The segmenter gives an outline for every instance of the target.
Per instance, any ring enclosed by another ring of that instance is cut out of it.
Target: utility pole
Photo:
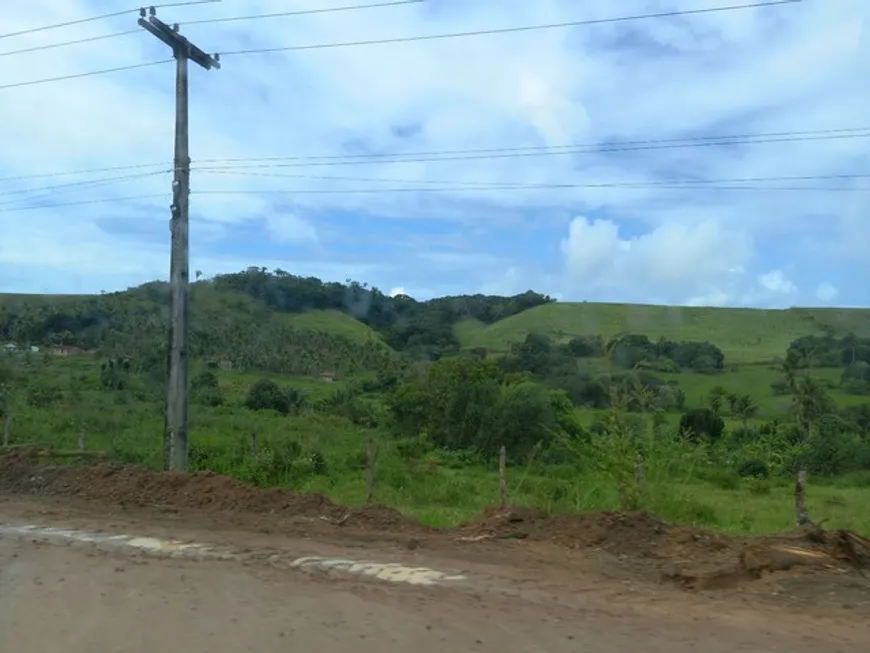
[[[146,8],[141,8],[138,24],[171,48],[176,62],[176,102],[173,200],[171,212],[170,300],[171,306],[168,351],[168,378],[163,439],[164,449],[164,469],[185,472],[188,460],[188,399],[189,297],[189,206],[190,176],[188,102],[188,59],[205,69],[220,68],[219,55],[210,56],[181,35],[177,23],[170,27],[157,18],[154,6],[149,8],[146,20]]]

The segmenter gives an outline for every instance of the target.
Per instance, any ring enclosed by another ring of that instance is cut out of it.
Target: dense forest
[[[271,273],[264,268],[250,268],[245,271],[191,284],[192,315],[191,344],[197,355],[253,357],[279,346],[295,351],[307,348],[308,342],[295,342],[307,337],[276,319],[282,314],[298,314],[313,310],[336,310],[347,314],[376,331],[389,348],[416,358],[433,360],[460,349],[453,327],[458,320],[472,318],[488,324],[554,300],[531,291],[512,297],[475,295],[439,298],[421,302],[406,296],[391,297],[360,282],[335,283],[297,276],[278,270]],[[115,350],[145,342],[151,348],[164,338],[168,318],[169,290],[167,283],[153,282],[121,292],[85,297],[56,297],[37,300],[10,297],[0,305],[0,343],[73,345],[90,350],[108,347]],[[324,365],[335,367],[346,351],[331,356],[337,361],[323,361]],[[354,346],[350,343],[334,344],[340,349]]]

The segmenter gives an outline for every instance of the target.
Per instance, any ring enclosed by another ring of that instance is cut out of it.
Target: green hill
[[[365,360],[374,347],[391,353],[402,352],[413,358],[433,359],[465,349],[484,348],[493,353],[505,352],[532,332],[545,333],[560,343],[582,335],[599,335],[606,339],[625,333],[645,335],[654,341],[709,341],[721,349],[727,364],[762,362],[784,356],[790,343],[801,336],[870,336],[870,309],[793,308],[784,310],[688,307],[597,303],[557,303],[548,297],[531,291],[510,297],[475,295],[444,297],[422,302],[403,296],[393,298],[366,284],[329,282],[251,267],[244,271],[194,283],[191,288],[192,347],[203,356],[224,356],[243,349],[252,352],[276,347],[290,337],[302,348],[312,347],[311,333],[322,336],[316,347],[332,352],[322,364],[347,356],[347,346],[365,349]],[[84,296],[0,295],[0,340],[22,343],[61,343],[91,349],[102,348],[120,338],[129,349],[130,339],[150,345],[164,341],[168,309],[168,285],[154,281],[123,292]]]
[[[713,342],[722,350],[728,363],[760,362],[783,356],[790,342],[799,337],[811,335],[841,337],[851,333],[857,336],[870,336],[870,309],[795,308],[780,310],[732,308],[685,307],[600,303],[549,303],[529,309],[488,325],[476,320],[463,320],[456,325],[455,330],[463,348],[483,347],[493,351],[506,351],[515,343],[521,342],[528,333],[537,331],[549,335],[559,342],[578,335],[599,334],[606,339],[624,332],[644,334],[655,340],[661,337],[672,340],[696,340]]]
[[[383,343],[383,337],[369,326],[349,315],[336,310],[320,310],[316,309],[302,313],[285,315],[284,320],[288,324],[299,329],[324,332],[358,342],[372,342]]]

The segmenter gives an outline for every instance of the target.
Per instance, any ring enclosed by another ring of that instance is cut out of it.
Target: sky
[[[339,281],[349,278],[420,299],[467,293],[513,294],[532,289],[562,300],[726,306],[870,306],[870,191],[870,120],[870,4],[863,0],[810,0],[772,7],[453,38],[233,55],[232,51],[343,43],[599,19],[737,4],[728,0],[440,0],[288,17],[196,24],[197,20],[374,3],[378,0],[224,0],[212,4],[157,8],[157,15],[207,52],[222,53],[220,70],[190,69],[191,269],[206,278],[255,266]],[[174,62],[39,84],[7,85],[171,59],[168,47],[136,25],[136,12],[0,40],[0,292],[55,293],[109,292],[168,276],[174,117]],[[31,0],[4,7],[2,34],[133,8],[124,0]],[[129,30],[127,35],[15,54],[8,52]],[[725,142],[723,136],[803,133]],[[57,174],[112,167],[118,170],[75,175]],[[770,177],[838,177],[819,180],[777,180]]]

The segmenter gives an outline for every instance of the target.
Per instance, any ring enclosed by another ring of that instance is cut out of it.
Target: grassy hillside
[[[541,331],[563,342],[576,335],[599,334],[606,338],[625,332],[645,334],[654,340],[662,337],[672,340],[704,340],[712,342],[722,349],[727,363],[759,362],[783,356],[790,342],[800,336],[815,335],[831,335],[841,337],[850,333],[859,336],[870,336],[870,309],[797,309],[775,310],[732,308],[683,307],[623,304],[589,303],[554,303],[538,306],[488,325],[475,320],[466,320],[457,324],[455,330],[463,348],[485,347],[493,351],[507,351],[512,344],[522,341],[528,332]]]
[[[288,314],[283,317],[286,323],[296,328],[327,333],[353,341],[362,342],[374,341],[378,343],[382,342],[382,336],[370,327],[349,315],[335,310],[313,310],[302,313],[296,314]]]

